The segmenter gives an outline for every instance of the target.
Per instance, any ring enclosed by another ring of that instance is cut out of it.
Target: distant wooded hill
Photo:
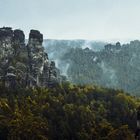
[[[119,42],[115,44],[108,44],[103,42],[99,42],[80,40],[45,40],[44,45],[49,56],[52,60],[55,60],[56,64],[64,75],[66,75],[71,82],[78,84],[93,84],[100,85],[105,87],[109,87],[117,89],[122,89],[126,91],[127,92],[133,93],[139,95],[140,91],[140,41],[136,40],[131,42],[127,44],[121,45]]]

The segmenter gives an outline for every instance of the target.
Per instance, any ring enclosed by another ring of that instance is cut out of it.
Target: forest
[[[136,127],[136,110],[140,103],[140,98],[125,93],[121,90],[117,90],[100,87],[92,85],[80,86],[66,82],[51,88],[45,88],[41,87],[31,88],[19,88],[13,89],[5,88],[1,83],[0,88],[0,140],[28,140],[26,139],[35,140],[133,140]]]
[[[140,71],[140,41],[138,40],[131,41],[130,43],[124,44],[119,43],[121,42],[111,43],[106,44],[102,42],[101,42],[78,40],[71,40],[67,41],[59,40],[46,40],[48,41],[44,42],[46,50],[50,59],[55,61],[56,65],[64,75],[66,75],[69,81],[76,84],[84,84],[82,85],[90,84],[94,84],[105,87],[117,89],[122,89],[126,92],[128,92],[134,95],[138,95],[139,97],[140,86],[139,88],[140,80]]]

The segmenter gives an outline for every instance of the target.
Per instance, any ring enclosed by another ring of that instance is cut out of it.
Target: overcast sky
[[[0,26],[11,26],[14,28],[19,28],[25,31],[27,37],[30,29],[38,29],[44,34],[44,38],[63,39],[78,39],[101,40],[105,40],[107,41],[116,39],[121,40],[140,39],[140,0],[0,0]]]

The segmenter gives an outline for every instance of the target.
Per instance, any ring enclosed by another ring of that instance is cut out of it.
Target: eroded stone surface
[[[25,43],[25,36],[23,31],[18,29],[14,30],[11,29],[13,28],[7,27],[2,27],[4,28],[0,28],[0,66],[1,64],[0,71],[0,78],[3,83],[7,86],[13,87],[18,86],[28,87],[29,86],[44,86],[44,87],[48,86],[52,86],[60,82],[62,78],[59,77],[61,77],[58,70],[55,66],[55,62],[50,62],[48,58],[48,54],[44,51],[44,47],[42,46],[43,40],[43,36],[39,31],[35,30],[31,30],[29,36],[28,44],[26,46]]]

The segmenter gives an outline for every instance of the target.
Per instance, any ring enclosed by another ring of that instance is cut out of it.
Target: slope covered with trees
[[[124,93],[123,91],[104,88],[99,87],[95,86],[76,86],[69,83],[66,83],[50,89],[48,88],[37,88],[19,89],[13,90],[5,88],[0,84],[0,139],[3,140],[29,140],[27,139],[34,140],[87,140],[134,140],[134,133],[136,126],[136,109],[140,103],[140,99],[136,98]]]
[[[66,48],[61,51],[57,51],[59,55],[55,53],[58,48],[61,50],[60,47],[62,45],[62,41],[60,44],[55,43],[57,44],[52,43],[51,46],[54,44],[53,50],[49,50],[49,55],[51,55],[51,60],[52,59],[54,59],[57,63],[57,65],[62,72],[63,73],[68,77],[68,80],[76,84],[80,84],[82,85],[89,84],[93,84],[106,87],[118,89],[122,89],[127,92],[137,95],[139,95],[140,87],[139,88],[140,82],[140,49],[140,41],[136,40],[132,41],[128,44],[121,45],[118,41],[116,44],[108,44],[101,48],[103,49],[94,50],[94,45],[96,49],[97,48],[101,46],[98,43],[97,47],[95,43],[91,48],[91,45],[86,45],[87,48],[79,47],[80,43],[75,44],[74,47],[64,47],[65,43],[63,44],[63,48]]]

